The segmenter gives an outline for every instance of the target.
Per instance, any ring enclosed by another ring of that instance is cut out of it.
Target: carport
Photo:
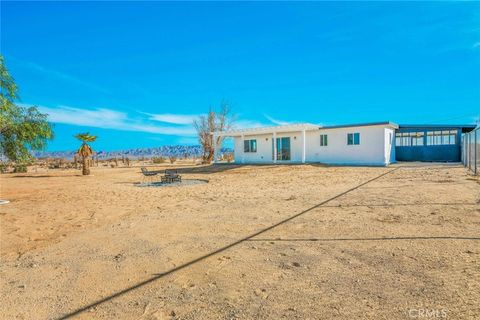
[[[472,131],[476,125],[400,125],[396,132],[395,146],[396,157],[397,161],[421,161],[457,162],[461,162],[461,137],[462,133],[466,133]]]

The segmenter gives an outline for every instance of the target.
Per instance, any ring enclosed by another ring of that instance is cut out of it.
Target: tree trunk
[[[214,157],[214,150],[215,149],[211,148],[208,150],[208,154],[207,159],[208,163],[211,163],[213,161]]]
[[[89,175],[90,173],[90,171],[88,163],[88,159],[87,157],[83,157],[83,163],[82,174],[85,175]]]

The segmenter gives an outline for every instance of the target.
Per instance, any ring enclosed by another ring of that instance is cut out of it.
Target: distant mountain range
[[[148,158],[153,157],[165,157],[174,156],[180,158],[187,156],[188,157],[200,157],[203,153],[201,146],[194,146],[175,145],[171,146],[165,146],[154,148],[139,148],[126,150],[112,151],[98,151],[97,154],[99,159],[120,158],[124,156],[133,159],[144,157]],[[39,158],[54,158],[73,159],[76,151],[37,151],[33,153],[34,157]],[[221,153],[232,152],[234,151],[228,148],[222,148]]]

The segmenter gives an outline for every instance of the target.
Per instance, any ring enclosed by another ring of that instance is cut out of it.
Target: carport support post
[[[306,162],[306,131],[304,128],[302,131],[302,157],[301,162],[304,163]]]
[[[276,136],[276,132],[273,132],[273,161],[274,164],[277,163],[277,149]]]

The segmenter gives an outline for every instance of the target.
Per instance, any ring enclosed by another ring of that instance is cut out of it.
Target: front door
[[[290,137],[284,137],[280,138],[276,138],[277,155],[277,160],[282,160],[286,161],[291,160],[291,158]]]

